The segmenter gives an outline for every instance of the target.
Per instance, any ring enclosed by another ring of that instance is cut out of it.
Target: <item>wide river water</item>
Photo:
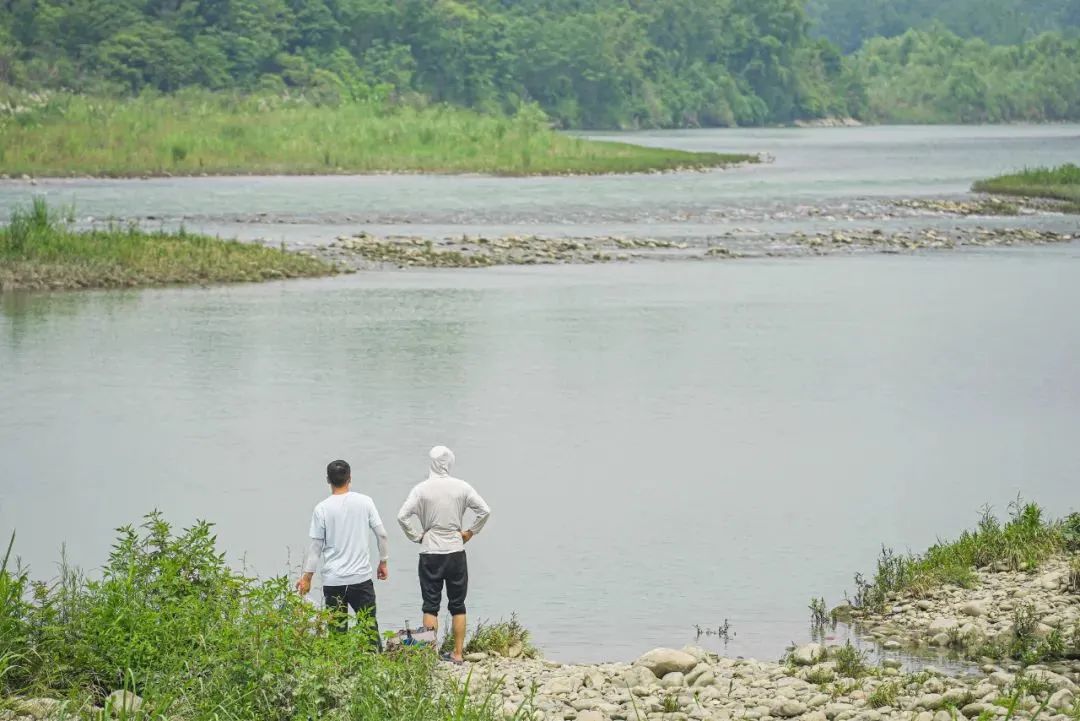
[[[810,596],[840,601],[855,571],[871,571],[881,543],[914,551],[972,524],[986,502],[1002,513],[1019,492],[1059,515],[1078,509],[1080,409],[1080,245],[910,255],[368,273],[329,279],[211,288],[0,296],[0,535],[17,529],[16,550],[38,578],[54,577],[62,543],[70,561],[92,572],[107,554],[115,528],[159,507],[177,524],[212,519],[231,560],[263,575],[286,573],[299,562],[311,507],[325,494],[324,466],[335,457],[353,462],[356,488],[373,496],[391,533],[391,581],[378,586],[381,623],[388,627],[419,619],[414,554],[393,519],[411,485],[425,476],[427,448],[445,442],[458,452],[458,473],[471,481],[493,506],[492,522],[470,547],[472,618],[495,620],[516,611],[547,655],[560,660],[628,659],[652,647],[694,642],[694,625],[715,628],[728,618],[735,636],[725,645],[707,636],[699,642],[729,653],[776,659],[790,641],[806,640]],[[588,179],[388,178],[219,179],[0,183],[0,207],[43,191],[75,201],[83,214],[173,218],[192,214],[243,233],[254,213],[277,213],[282,228],[303,214],[323,234],[345,214],[397,214],[396,225],[541,222],[567,204],[565,223],[604,227],[603,213],[630,227],[706,208],[688,224],[709,225],[709,214],[775,206],[781,214],[807,203],[842,206],[865,198],[962,193],[974,178],[1019,165],[1078,159],[1077,126],[1040,128],[872,128],[848,130],[707,132],[642,136],[643,141],[766,151],[778,156],[775,165],[721,173]],[[836,162],[811,168],[807,157],[824,157],[835,152]]]

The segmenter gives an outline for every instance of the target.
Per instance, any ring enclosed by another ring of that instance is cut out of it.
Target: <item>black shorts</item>
[[[445,554],[423,553],[419,555],[418,571],[423,604],[423,613],[433,615],[438,615],[441,605],[443,585],[445,582],[449,613],[453,616],[466,614],[465,600],[468,586],[468,570],[465,550],[453,553]]]
[[[376,618],[376,599],[373,581],[369,580],[359,584],[323,587],[324,598],[327,609],[331,610],[337,617],[337,622],[331,626],[331,630],[337,632],[345,632],[348,628],[348,610],[350,606],[354,612],[367,614],[371,626],[366,631],[373,632],[373,645],[382,648]]]

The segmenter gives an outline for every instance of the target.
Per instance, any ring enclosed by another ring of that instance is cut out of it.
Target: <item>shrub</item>
[[[865,652],[858,650],[848,641],[845,645],[837,648],[833,655],[833,659],[836,663],[836,671],[840,676],[850,678],[859,678],[867,674],[866,656]]]
[[[371,627],[362,623],[348,635],[327,633],[328,616],[293,592],[286,577],[258,580],[232,572],[217,548],[210,524],[200,522],[178,534],[155,512],[139,528],[123,527],[99,579],[90,580],[67,570],[53,586],[35,585],[32,600],[24,599],[26,574],[9,570],[6,562],[0,571],[0,623],[4,624],[0,658],[8,659],[1,689],[10,695],[30,691],[101,703],[111,691],[125,687],[139,694],[157,714],[183,718],[276,719],[310,718],[397,719],[412,721],[489,718],[491,709],[472,706],[434,676],[435,654],[414,648],[388,655],[372,654],[363,636]]]
[[[882,683],[874,689],[867,699],[867,703],[873,708],[878,708],[896,705],[900,690],[898,683]]]

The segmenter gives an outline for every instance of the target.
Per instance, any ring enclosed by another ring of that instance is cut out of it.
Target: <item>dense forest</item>
[[[828,39],[847,53],[858,50],[866,41],[878,37],[889,38],[904,34],[909,29],[931,30],[943,29],[965,38],[980,38],[994,44],[1017,44],[1031,40],[1044,32],[1063,31],[1075,35],[1080,26],[1080,0],[808,0],[808,10],[814,34]]]
[[[932,0],[814,0],[808,11],[801,0],[109,0],[0,0],[0,85],[30,90],[62,89],[91,94],[170,92],[191,86],[220,90],[300,93],[318,102],[369,100],[412,103],[449,103],[493,113],[514,113],[524,104],[536,104],[561,127],[623,128],[780,123],[831,116],[850,116],[871,120],[947,121],[1054,120],[1079,117],[1080,40],[1060,33],[1031,37],[1007,48],[961,38],[947,30],[949,7],[972,23],[992,23],[988,13],[973,7],[990,0],[935,0],[940,23],[927,32],[913,30],[893,39],[870,38],[854,54],[842,54],[867,34],[886,34],[915,24]],[[1066,29],[1075,22],[1080,0],[1024,0],[1023,7],[1046,6],[1031,28]],[[896,26],[867,26],[870,6],[896,10]],[[1015,16],[1002,15],[993,26],[1016,32]],[[1018,6],[1021,0],[992,0],[994,7]],[[837,31],[815,38],[812,25]],[[966,26],[960,34],[981,34]]]

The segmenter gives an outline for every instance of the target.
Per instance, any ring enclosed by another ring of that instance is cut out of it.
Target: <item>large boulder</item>
[[[669,673],[678,672],[685,674],[692,670],[700,662],[692,654],[672,649],[659,648],[648,652],[639,658],[634,664],[647,668],[658,678],[662,678]]]

